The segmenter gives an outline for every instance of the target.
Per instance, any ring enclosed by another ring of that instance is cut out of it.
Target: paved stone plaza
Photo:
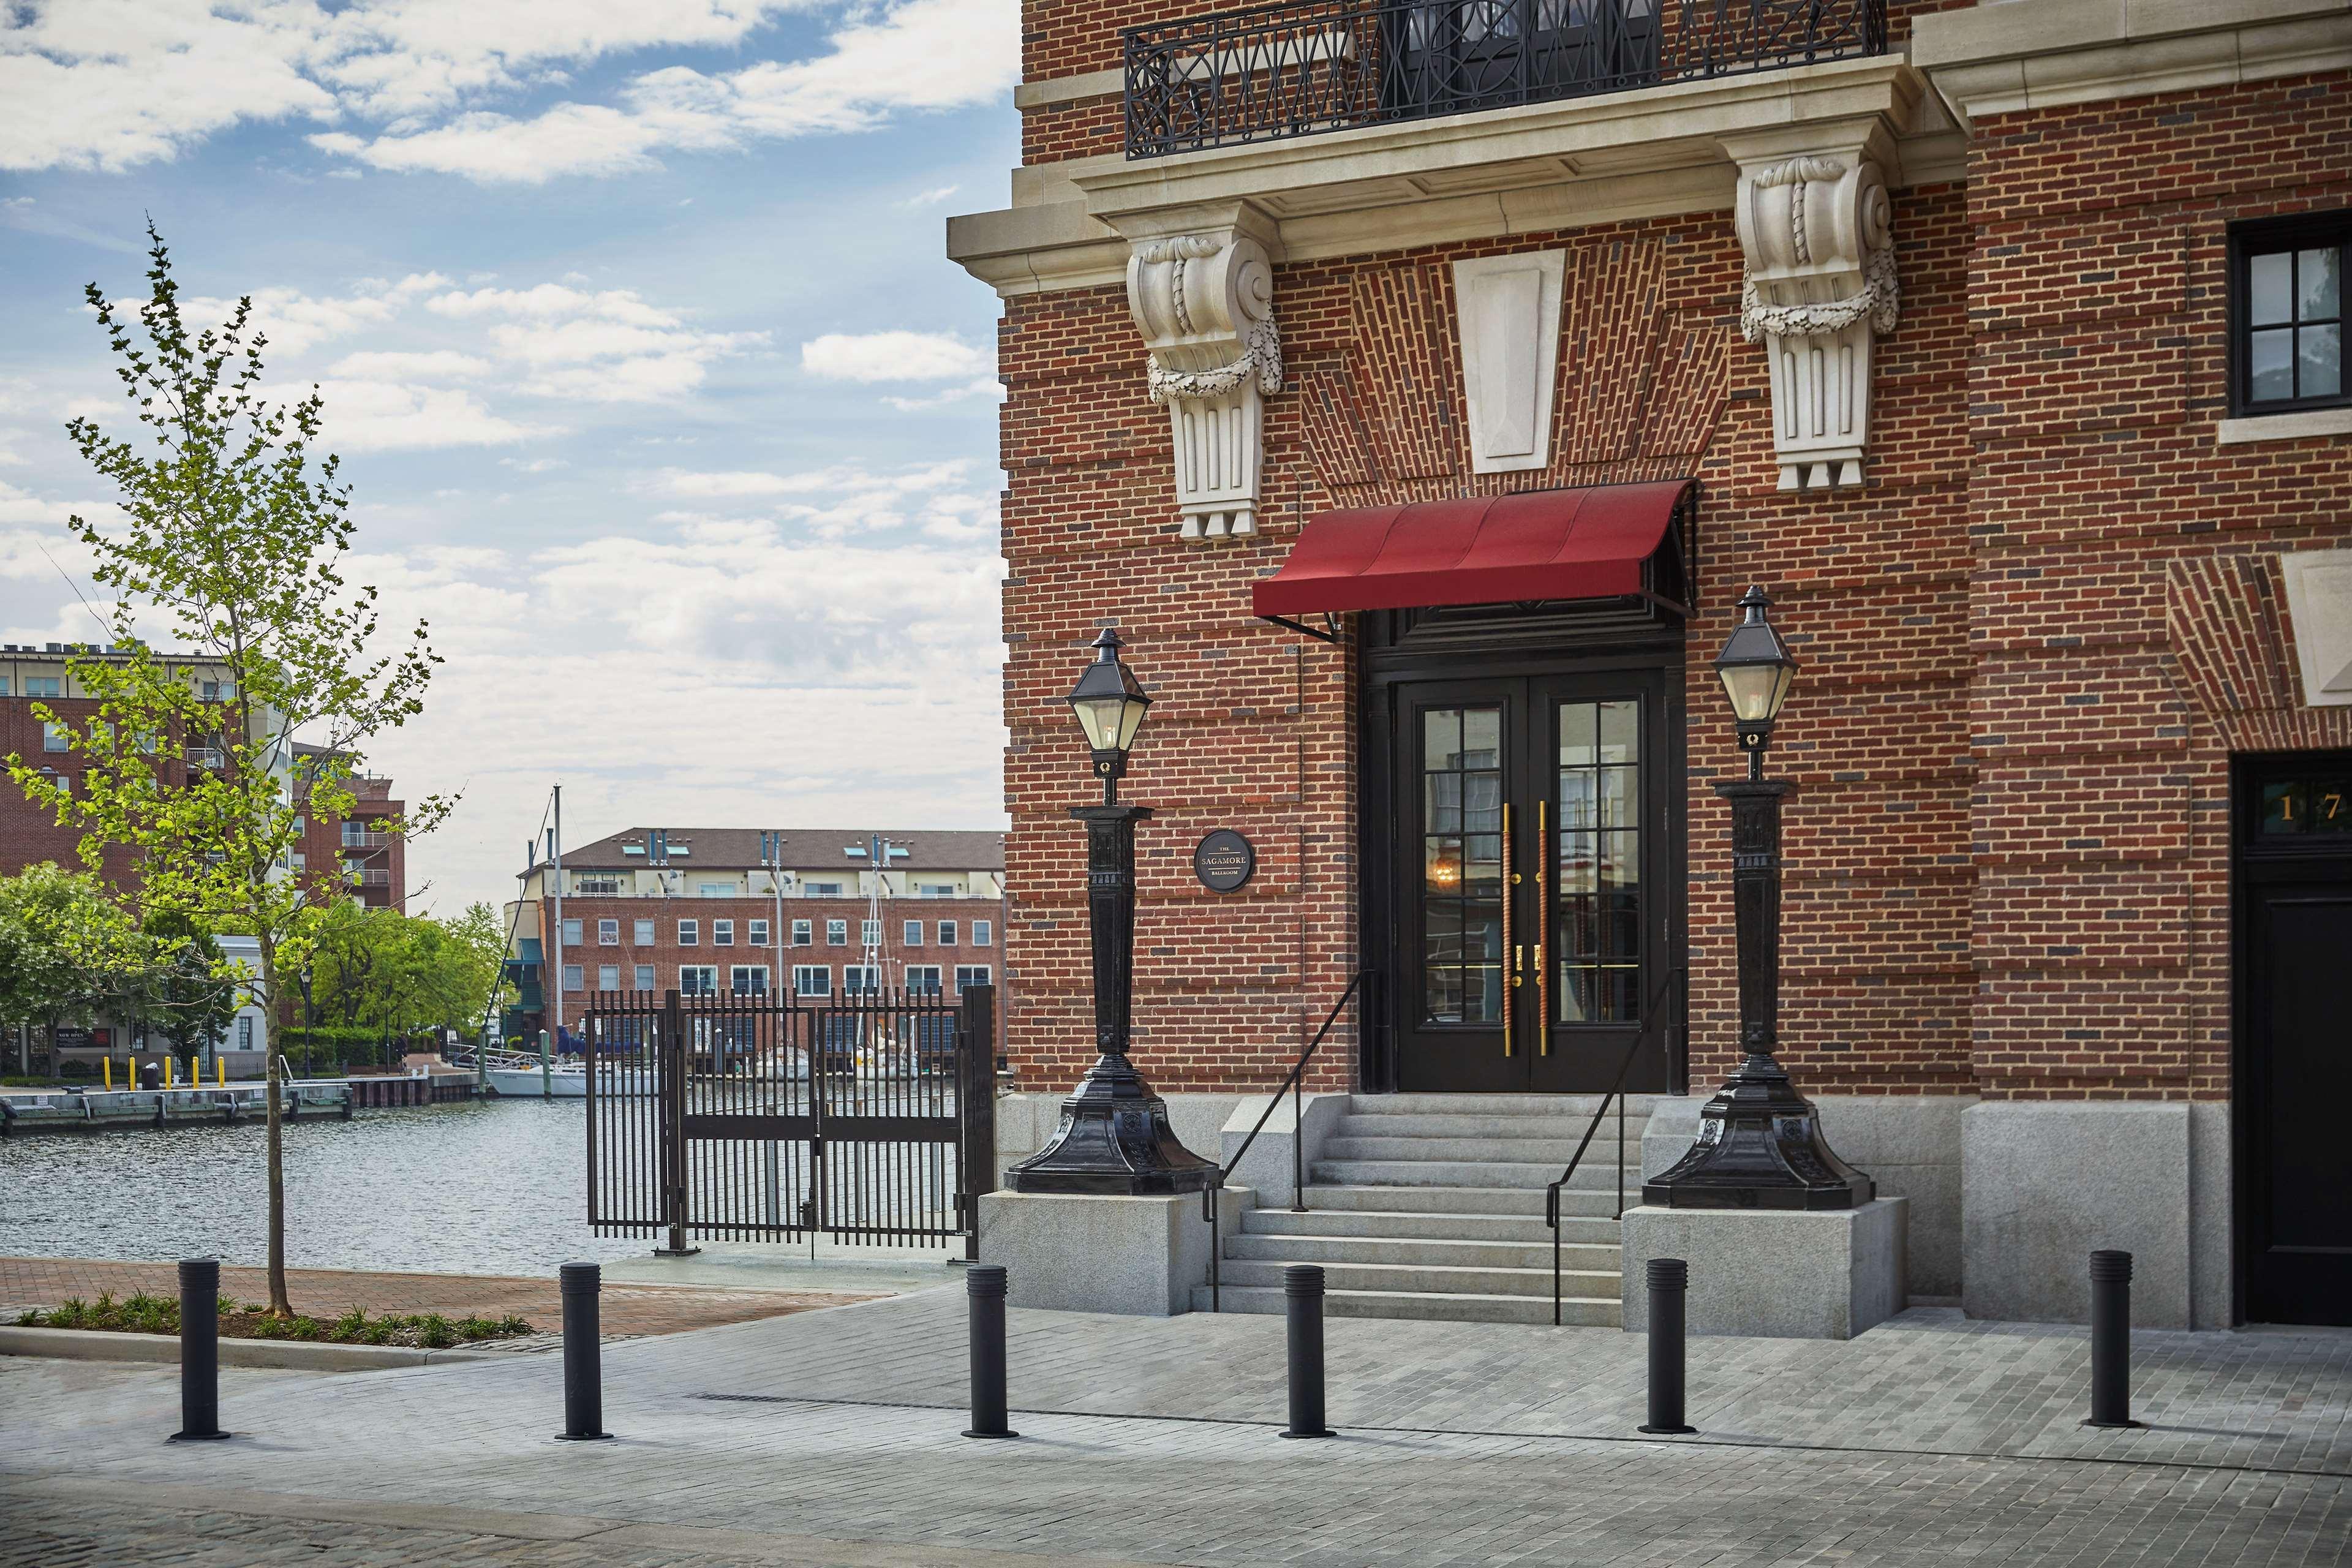
[[[2137,1432],[2082,1429],[2087,1342],[2080,1330],[1968,1322],[1952,1312],[1915,1310],[1854,1342],[1694,1340],[1689,1439],[1639,1437],[1643,1341],[1614,1331],[1342,1321],[1328,1324],[1334,1443],[1282,1441],[1282,1323],[1264,1317],[1118,1319],[1026,1311],[1011,1314],[1014,1444],[961,1440],[964,1364],[961,1292],[934,1292],[615,1345],[605,1355],[608,1444],[560,1444],[560,1366],[552,1356],[366,1374],[225,1373],[226,1445],[171,1446],[177,1389],[171,1368],[0,1360],[0,1561],[11,1563],[575,1563],[1066,1562],[1378,1563],[2221,1563],[2342,1564],[2352,1552],[2352,1334],[2140,1334]]]

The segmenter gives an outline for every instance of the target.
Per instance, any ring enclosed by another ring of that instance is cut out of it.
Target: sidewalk
[[[561,1329],[561,1296],[554,1279],[306,1269],[288,1270],[289,1296],[297,1311],[331,1319],[357,1305],[373,1314],[437,1311],[447,1317],[519,1315],[551,1335]],[[608,1283],[601,1294],[601,1325],[607,1338],[660,1335],[786,1314],[865,1299],[889,1288],[783,1291],[770,1287],[728,1289],[698,1284]],[[0,1257],[0,1322],[13,1323],[25,1310],[52,1308],[71,1296],[90,1302],[103,1290],[123,1299],[136,1291],[177,1297],[176,1265],[105,1260]],[[268,1300],[267,1270],[254,1267],[223,1265],[221,1290],[241,1302]]]
[[[2136,1335],[2137,1432],[2083,1429],[2088,1340],[2079,1329],[1972,1323],[1949,1311],[1913,1311],[1853,1342],[1693,1339],[1689,1439],[1640,1437],[1643,1339],[1613,1331],[1334,1320],[1328,1325],[1333,1442],[1283,1442],[1283,1323],[1273,1317],[1115,1318],[1025,1311],[1010,1313],[1013,1443],[964,1441],[964,1312],[960,1292],[937,1291],[615,1345],[604,1356],[605,1444],[557,1443],[562,1371],[549,1356],[368,1374],[228,1373],[224,1384],[225,1445],[169,1446],[177,1391],[168,1371],[0,1359],[0,1506],[21,1524],[0,1541],[0,1562],[137,1563],[175,1552],[200,1563],[315,1562],[321,1543],[370,1568],[432,1563],[642,1564],[758,1561],[894,1564],[1103,1559],[1173,1563],[1670,1565],[2290,1564],[2338,1568],[2352,1556],[2352,1333]]]

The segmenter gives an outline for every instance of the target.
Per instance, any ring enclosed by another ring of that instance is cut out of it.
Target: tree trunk
[[[285,1194],[282,1153],[281,1079],[280,1067],[283,1052],[266,1048],[268,1219],[267,1270],[270,1313],[282,1319],[293,1316],[286,1280],[285,1263]],[[274,951],[266,942],[262,947],[262,1011],[264,1018],[274,1025]],[[274,1045],[265,1029],[265,1047]]]

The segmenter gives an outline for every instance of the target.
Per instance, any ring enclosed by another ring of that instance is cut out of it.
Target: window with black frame
[[[2242,416],[2349,406],[2343,369],[2347,251],[2352,245],[2352,212],[2243,225],[2231,235],[2231,410]]]

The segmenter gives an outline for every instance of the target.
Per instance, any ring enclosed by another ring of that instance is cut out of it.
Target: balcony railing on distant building
[[[193,769],[216,771],[226,767],[225,751],[221,748],[198,746],[184,747],[184,760],[187,766]]]
[[[1887,50],[1885,0],[1286,0],[1282,3],[1124,30],[1126,153],[1139,158],[1780,68]]]

